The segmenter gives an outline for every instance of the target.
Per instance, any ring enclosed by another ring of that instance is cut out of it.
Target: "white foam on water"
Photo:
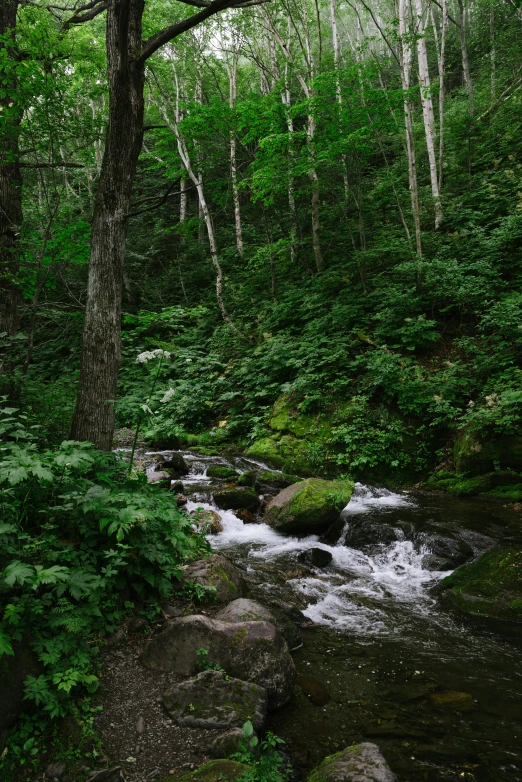
[[[381,544],[371,555],[342,544],[352,515],[375,512],[381,509],[414,506],[414,501],[405,495],[357,484],[352,499],[342,514],[347,522],[336,546],[321,543],[316,535],[299,538],[282,534],[263,523],[245,524],[233,512],[216,509],[222,518],[223,532],[208,537],[213,549],[233,551],[237,547],[247,548],[247,565],[255,570],[255,562],[259,560],[273,560],[283,556],[294,556],[315,547],[328,551],[333,556],[331,565],[306,577],[299,577],[287,582],[296,593],[310,602],[302,612],[316,623],[343,629],[357,629],[358,634],[366,635],[396,632],[388,611],[382,610],[383,602],[407,605],[410,612],[427,613],[434,602],[425,588],[448,573],[426,571],[421,564],[426,550],[417,548],[398,531],[399,539],[388,545]],[[189,501],[187,507],[188,511],[200,507],[216,511],[211,503]]]

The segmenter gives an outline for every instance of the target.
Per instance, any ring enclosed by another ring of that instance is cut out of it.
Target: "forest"
[[[522,780],[522,716],[517,668],[522,602],[522,4],[515,0],[74,0],[0,0],[0,780],[231,782],[293,782]],[[213,702],[241,701],[234,718],[196,716],[200,685]],[[236,658],[230,650],[232,623],[245,624]],[[252,621],[263,626],[273,659],[266,660]],[[130,680],[142,694],[131,703]]]

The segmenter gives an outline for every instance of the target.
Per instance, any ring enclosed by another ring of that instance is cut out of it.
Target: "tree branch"
[[[175,192],[171,192],[171,189],[180,181],[181,177],[180,177],[171,184],[162,198],[156,203],[143,209],[128,213],[126,216],[127,218],[139,215],[158,208],[164,204],[169,198],[186,193],[191,190],[195,189],[195,184]],[[153,200],[157,197],[153,196],[148,198],[142,199],[139,203],[144,203],[150,200]]]
[[[83,14],[78,11],[74,13],[72,17],[71,17],[63,23],[63,29],[66,30],[72,25],[80,24],[91,20],[107,9],[107,4],[108,0],[96,0],[95,5],[89,4],[92,5],[91,9],[84,13]]]
[[[229,8],[240,8],[253,6],[270,0],[248,0],[244,3],[238,2],[234,2],[234,0],[213,0],[201,10],[201,11],[162,30],[152,36],[146,41],[140,54],[136,60],[137,64],[142,65],[161,47],[176,37],[199,24],[222,10]],[[200,2],[205,0],[195,0],[195,2]]]

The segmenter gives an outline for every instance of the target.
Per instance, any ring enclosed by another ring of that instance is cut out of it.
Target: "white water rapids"
[[[357,484],[353,496],[342,514],[345,524],[336,545],[329,545],[320,541],[316,534],[302,538],[280,534],[264,523],[246,524],[231,511],[222,511],[210,502],[210,481],[206,476],[206,469],[217,460],[186,453],[184,457],[190,465],[191,473],[183,481],[188,493],[197,486],[196,499],[188,502],[188,511],[198,508],[217,510],[222,520],[223,532],[208,537],[213,549],[231,553],[236,556],[240,550],[245,566],[253,572],[262,564],[283,560],[286,566],[293,561],[298,565],[297,556],[311,548],[320,548],[332,554],[332,563],[324,569],[312,568],[310,576],[300,576],[288,580],[286,584],[306,605],[302,612],[315,623],[345,630],[356,629],[358,635],[371,635],[397,632],[401,624],[395,612],[392,616],[383,610],[383,602],[393,602],[397,608],[402,603],[409,613],[426,614],[434,602],[426,588],[448,573],[428,571],[421,566],[426,549],[416,547],[398,531],[399,540],[379,547],[378,553],[368,554],[344,544],[344,539],[352,517],[364,514],[414,506],[414,501],[407,495]],[[260,467],[267,469],[265,465],[249,462],[244,468]],[[271,591],[271,584],[266,584],[267,592]],[[209,492],[204,492],[208,483]]]

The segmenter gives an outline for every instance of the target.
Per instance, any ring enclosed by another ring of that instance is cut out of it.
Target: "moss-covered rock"
[[[470,475],[478,475],[487,473],[497,469],[512,469],[516,471],[522,471],[522,435],[492,435],[487,439],[478,437],[475,433],[468,430],[463,430],[457,434],[454,446],[454,457],[457,473],[466,473]]]
[[[220,759],[208,762],[201,766],[196,771],[185,773],[177,773],[163,778],[161,782],[239,782],[240,778],[248,771],[248,766],[231,760]]]
[[[298,629],[292,621],[280,610],[274,607],[269,608],[256,601],[248,599],[238,599],[231,602],[216,614],[216,619],[223,621],[235,623],[249,621],[267,621],[274,625],[286,642],[290,650],[297,648],[303,643]]]
[[[340,752],[326,758],[309,776],[307,782],[393,782],[396,778],[388,766],[377,745],[367,742],[350,746]]]
[[[251,511],[256,511],[260,505],[260,499],[253,488],[233,486],[224,488],[214,492],[214,500],[217,506],[222,509],[234,510],[239,509],[245,509]]]
[[[522,550],[512,547],[499,547],[487,552],[474,562],[460,567],[440,583],[447,590],[446,594],[454,605],[469,615],[518,623],[522,623]]]
[[[283,435],[275,434],[275,435],[257,440],[245,452],[247,456],[264,461],[276,468],[288,473],[306,476],[314,475],[316,471],[311,462],[310,442],[299,439],[291,435]]]
[[[209,729],[240,727],[249,719],[257,730],[265,723],[267,708],[267,691],[258,685],[227,676],[220,671],[208,670],[187,681],[175,684],[166,691],[162,698],[162,702],[168,713],[178,724],[193,727],[201,727]]]
[[[457,496],[470,496],[483,495],[495,498],[516,501],[522,498],[522,476],[512,470],[496,470],[485,474],[472,476],[442,471],[435,473],[425,483],[426,488],[445,492]]]
[[[206,473],[207,477],[211,478],[222,479],[228,480],[237,478],[239,474],[236,470],[230,467],[222,465],[212,465],[208,467]]]
[[[335,521],[339,514],[348,503],[353,492],[354,484],[350,481],[328,481],[315,478],[311,478],[287,487],[272,499],[266,510],[265,521],[276,529],[285,532],[296,532],[306,534],[311,532],[324,530]]]
[[[269,709],[277,709],[289,702],[292,696],[296,675],[295,667],[286,643],[273,624],[265,621],[251,621],[234,623],[211,619],[202,615],[193,615],[174,619],[167,623],[167,627],[149,641],[140,658],[142,664],[149,669],[177,673],[188,676],[198,672],[198,650],[207,649],[209,661],[220,666],[231,676],[246,682],[250,682],[266,689]]]
[[[198,584],[205,587],[212,587],[213,591],[209,595],[207,599],[218,603],[227,603],[246,594],[247,586],[242,574],[236,566],[227,558],[219,554],[215,554],[210,557],[191,563],[185,570],[184,577],[187,582]]]

